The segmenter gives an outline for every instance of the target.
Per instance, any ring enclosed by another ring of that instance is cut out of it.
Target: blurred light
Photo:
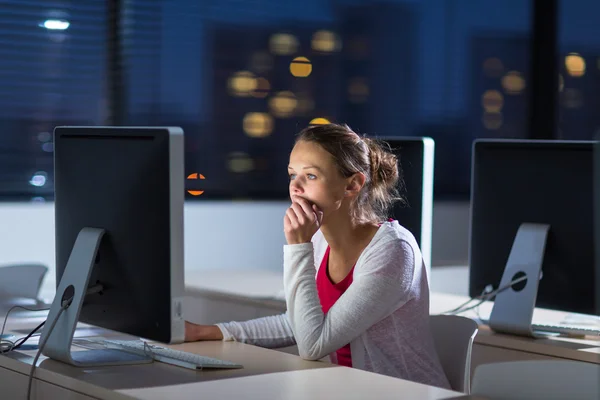
[[[42,187],[46,184],[47,178],[47,173],[43,171],[39,171],[35,173],[34,174],[29,182],[32,186],[41,187]]]
[[[49,19],[38,25],[41,27],[45,28],[49,30],[58,30],[63,31],[69,28],[70,24],[69,22],[65,20],[53,19]]]
[[[500,128],[502,126],[503,122],[503,117],[501,113],[497,112],[485,112],[483,115],[482,120],[484,127],[489,130],[496,130]]]
[[[562,92],[564,89],[564,78],[562,74],[559,74],[559,81],[558,88],[559,92]]]
[[[580,90],[572,88],[566,88],[562,94],[563,105],[567,108],[578,108],[582,106],[584,102],[582,93]]]
[[[233,152],[228,155],[228,160],[227,162],[229,171],[236,173],[246,173],[252,171],[254,168],[254,162],[250,156],[246,153],[242,152]]]
[[[294,35],[283,33],[278,33],[271,36],[269,43],[270,50],[273,54],[282,55],[290,55],[296,52],[298,47],[298,41]]]
[[[366,101],[367,97],[368,97],[370,92],[368,84],[364,78],[352,78],[349,83],[348,89],[348,93],[352,102],[358,103]]]
[[[328,119],[320,117],[312,119],[309,123],[309,125],[321,125],[330,124],[330,122]]]
[[[38,132],[37,139],[41,142],[47,142],[50,140],[51,136],[52,135],[48,132],[40,132],[39,134]]]
[[[31,200],[32,203],[44,203],[46,202],[45,198],[37,196],[35,198],[34,196]]]
[[[53,143],[51,142],[45,142],[47,143],[43,143],[42,148],[43,151],[46,152],[50,153],[53,152]]]
[[[273,118],[267,113],[252,112],[246,114],[243,119],[243,127],[244,131],[248,136],[252,137],[259,138],[267,136],[272,132],[274,123],[273,122]]]
[[[283,91],[278,93],[269,100],[269,104],[271,111],[276,117],[281,118],[285,118],[291,116],[296,108],[298,103],[298,101],[293,93],[288,91]]]
[[[504,71],[504,67],[502,61],[498,58],[492,57],[494,58],[489,58],[484,61],[483,65],[483,69],[485,74],[490,77],[496,78],[501,77]]]
[[[228,86],[232,95],[239,97],[246,97],[250,95],[250,93],[256,89],[258,84],[254,74],[248,71],[241,71],[235,73],[228,81]]]
[[[503,104],[503,95],[499,91],[495,90],[487,90],[482,96],[482,105],[484,109],[487,113],[498,113],[502,110]]]
[[[577,53],[571,53],[565,57],[565,66],[570,76],[576,77],[580,77],[585,74],[586,64],[584,59]]]
[[[509,71],[502,79],[502,85],[505,90],[508,94],[518,94],[522,92],[526,86],[526,83],[520,72],[516,71]]]
[[[310,75],[312,71],[312,65],[309,59],[305,57],[296,57],[290,64],[290,71],[294,77],[306,77]]]
[[[270,84],[268,80],[262,77],[260,77],[256,79],[256,87],[252,92],[252,96],[258,98],[264,98],[268,95],[270,88]]]
[[[311,45],[313,50],[323,52],[332,52],[340,50],[341,44],[336,34],[330,31],[325,30],[321,30],[314,33],[312,38]]]
[[[252,55],[250,63],[252,69],[259,73],[263,73],[269,71],[273,66],[273,60],[271,55],[266,52],[257,52]]]

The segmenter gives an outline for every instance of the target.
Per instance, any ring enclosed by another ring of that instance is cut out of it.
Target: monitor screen
[[[85,297],[79,318],[82,322],[133,335],[166,343],[183,341],[184,323],[180,314],[183,291],[183,201],[184,197],[183,132],[178,128],[57,127],[55,131],[55,219],[56,241],[56,281],[59,286],[79,233],[85,227],[97,228],[105,230],[89,279],[89,288],[100,284],[102,289],[99,293]]]
[[[434,142],[432,138],[416,137],[377,137],[381,140],[389,144],[391,151],[398,157],[398,165],[400,173],[399,192],[404,201],[396,202],[390,211],[390,216],[411,232],[417,240],[427,267],[431,266],[432,219],[433,209],[433,178],[434,156]]]
[[[596,272],[594,262],[593,229],[593,142],[506,140],[479,140],[474,143],[471,198],[470,265],[469,293],[471,297],[480,296],[487,284],[498,288],[517,230],[522,223],[538,223],[550,225],[542,267],[542,278],[539,283],[536,307],[589,314],[599,314],[600,306],[596,300]]]

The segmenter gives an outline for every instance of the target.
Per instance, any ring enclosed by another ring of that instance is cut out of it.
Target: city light
[[[70,24],[68,21],[64,20],[53,19],[49,19],[38,25],[41,27],[45,28],[49,30],[59,30],[63,31],[69,28]]]
[[[247,153],[241,152],[233,152],[228,155],[228,159],[227,164],[229,171],[236,173],[247,173],[251,171],[255,168],[254,161]]]
[[[313,50],[328,53],[336,51],[339,51],[340,46],[340,42],[335,33],[326,30],[322,30],[317,32],[312,36],[311,46]]]
[[[296,52],[299,45],[298,40],[295,36],[285,33],[278,33],[273,35],[270,39],[269,44],[270,49],[273,54],[280,55],[290,55]]]
[[[272,116],[266,113],[252,112],[246,114],[243,119],[243,127],[244,131],[248,136],[256,138],[261,138],[269,135],[273,130],[274,125]]]
[[[502,85],[505,90],[508,94],[518,94],[522,92],[526,86],[526,83],[520,72],[516,71],[509,71],[502,79]]]
[[[29,182],[32,186],[39,187],[43,187],[46,183],[47,179],[47,175],[44,171],[39,171],[35,173],[34,174]]]
[[[565,66],[570,76],[575,77],[580,77],[585,74],[586,66],[585,60],[577,53],[571,53],[565,57]]]
[[[500,113],[504,104],[504,97],[499,91],[495,90],[487,90],[482,96],[482,106],[487,113]]]
[[[253,97],[260,98],[265,98],[269,93],[270,88],[270,84],[268,80],[262,77],[260,77],[256,79],[256,87],[251,93]]]
[[[312,119],[309,123],[309,125],[325,125],[330,123],[330,121],[328,119],[320,117]]]
[[[310,75],[312,71],[312,63],[308,58],[304,57],[296,57],[290,64],[290,71],[293,76],[298,77],[306,77]]]
[[[286,118],[292,116],[298,104],[298,101],[293,93],[289,91],[283,91],[278,93],[269,100],[269,104],[271,111],[276,117],[281,118]]]
[[[250,93],[256,89],[258,85],[257,79],[255,77],[251,72],[247,71],[241,71],[234,74],[228,81],[228,86],[232,95],[240,97],[246,97],[250,95]]]

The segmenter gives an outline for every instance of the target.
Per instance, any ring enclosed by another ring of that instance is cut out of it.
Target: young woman
[[[329,355],[331,362],[440,387],[450,388],[435,351],[429,327],[429,291],[425,266],[414,236],[396,221],[387,219],[386,212],[396,198],[399,175],[396,157],[373,140],[358,135],[345,125],[328,124],[307,127],[299,134],[291,154],[288,168],[290,180],[289,190],[292,203],[282,220],[287,243],[284,247],[284,286],[287,308],[285,314],[246,321],[223,323],[211,326],[186,323],[186,341],[207,340],[234,340],[272,348],[297,344],[300,356],[309,360],[318,360]]]

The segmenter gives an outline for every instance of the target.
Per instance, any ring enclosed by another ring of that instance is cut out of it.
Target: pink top
[[[330,247],[328,246],[324,255],[321,265],[317,274],[316,281],[317,290],[323,313],[326,314],[352,283],[354,267],[353,267],[344,279],[336,284],[333,283],[329,275],[328,263],[330,250]],[[338,364],[343,366],[352,367],[352,361],[351,357],[350,342],[336,351]]]

